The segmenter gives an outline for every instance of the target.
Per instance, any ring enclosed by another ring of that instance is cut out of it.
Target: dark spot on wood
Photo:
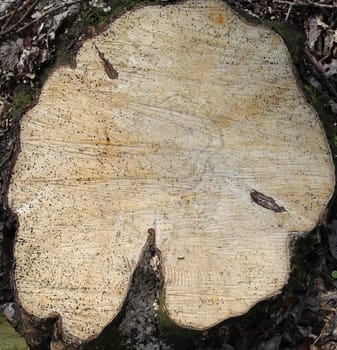
[[[275,212],[284,212],[285,210],[285,208],[281,206],[278,205],[273,198],[265,195],[255,190],[252,190],[250,194],[253,201],[257,204],[261,206],[266,209],[272,210]]]
[[[149,236],[150,235],[152,236],[155,235],[155,230],[152,228],[148,229]]]
[[[155,235],[156,237],[155,230],[153,228],[149,228],[151,229],[148,229],[148,235],[149,233],[148,241],[150,246],[155,246],[155,237],[156,239]]]
[[[148,244],[147,242],[150,251],[151,251],[154,255],[156,251],[156,237],[155,230],[153,228],[149,228],[151,229],[148,229],[148,235],[149,233],[148,240]]]
[[[102,60],[104,67],[105,72],[108,76],[109,78],[113,80],[118,78],[118,72],[114,69],[112,65],[102,52],[98,49],[96,45],[94,45],[94,46],[98,53],[101,60]]]

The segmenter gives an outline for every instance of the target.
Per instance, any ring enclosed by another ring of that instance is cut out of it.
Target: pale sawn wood
[[[43,319],[55,311],[61,316],[65,335],[81,340],[97,335],[119,312],[151,227],[156,231],[156,243],[161,252],[166,308],[171,319],[184,327],[206,329],[227,318],[242,314],[259,301],[279,292],[287,280],[289,269],[289,234],[311,231],[334,191],[334,171],[331,156],[324,133],[315,112],[306,102],[294,76],[286,47],[278,36],[264,28],[250,25],[239,19],[223,2],[212,1],[188,1],[174,5],[146,7],[127,13],[113,22],[105,32],[85,42],[78,54],[76,69],[61,66],[47,79],[38,104],[22,118],[21,147],[10,186],[9,201],[19,220],[15,251],[15,280],[18,299],[27,311]],[[272,199],[285,211],[275,212],[256,203],[250,195],[254,190]]]

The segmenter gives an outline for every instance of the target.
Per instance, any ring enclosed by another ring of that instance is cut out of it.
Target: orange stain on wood
[[[214,23],[221,25],[223,25],[225,20],[224,16],[220,13],[211,13],[210,12],[209,17]]]

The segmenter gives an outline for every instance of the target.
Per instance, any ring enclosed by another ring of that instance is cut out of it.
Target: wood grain
[[[60,67],[47,79],[38,104],[22,118],[21,147],[10,186],[9,201],[20,222],[15,248],[15,280],[18,297],[23,307],[35,316],[43,318],[54,312],[61,314],[65,335],[82,340],[98,334],[118,313],[126,295],[131,278],[151,228],[156,232],[156,243],[161,252],[165,295],[165,306],[170,317],[185,328],[206,329],[227,318],[242,314],[259,301],[279,292],[288,278],[289,268],[288,238],[290,233],[311,231],[332,194],[334,185],[334,170],[328,145],[316,113],[306,102],[296,82],[285,46],[279,37],[265,28],[249,25],[232,13],[222,1],[188,1],[174,5],[145,7],[125,14],[113,22],[105,32],[86,42],[78,53],[76,69]],[[251,191],[256,191],[274,200],[284,211],[268,210],[252,200]],[[101,56],[118,72],[118,77],[109,79]]]

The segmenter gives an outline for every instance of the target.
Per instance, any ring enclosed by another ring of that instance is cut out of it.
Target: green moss
[[[1,315],[0,317],[0,349],[3,350],[28,350],[28,347],[24,340],[9,324]]]
[[[334,136],[332,140],[332,147],[335,149],[337,149],[337,136]]]
[[[163,292],[161,292],[160,296],[158,301],[159,307],[156,313],[156,317],[157,325],[160,335],[167,339],[168,338],[170,337],[170,334],[175,326],[175,324],[170,320],[164,307],[164,301]]]
[[[14,120],[20,117],[23,113],[26,110],[30,107],[36,98],[38,93],[37,89],[32,88],[28,85],[24,84],[19,84],[21,85],[16,86],[13,93],[11,111],[11,115],[14,119]]]

